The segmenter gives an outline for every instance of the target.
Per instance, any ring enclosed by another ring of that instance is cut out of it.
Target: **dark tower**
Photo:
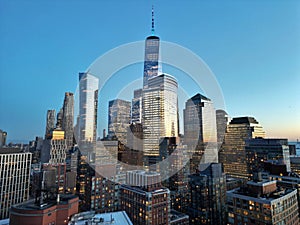
[[[65,131],[65,138],[67,141],[67,145],[69,150],[73,145],[73,134],[74,130],[73,126],[74,120],[74,97],[73,93],[67,92],[65,94],[63,108],[62,129]]]

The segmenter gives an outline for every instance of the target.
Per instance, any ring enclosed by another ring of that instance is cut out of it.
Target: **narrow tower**
[[[155,30],[154,23],[154,9],[152,6],[152,24],[151,31],[152,35],[147,37],[145,43],[145,49],[144,68],[144,72],[143,87],[146,88],[148,87],[148,81],[149,79],[158,75],[159,65],[158,61],[159,59],[159,45],[160,41],[159,37],[155,36],[154,34]]]

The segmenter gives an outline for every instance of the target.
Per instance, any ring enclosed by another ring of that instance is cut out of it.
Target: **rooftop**
[[[24,153],[22,149],[18,147],[4,147],[0,148],[0,154],[11,154],[20,153]]]
[[[153,36],[149,36],[145,39],[158,39],[159,41],[159,37],[152,35]]]
[[[207,96],[202,95],[199,93],[197,93],[197,94],[193,96],[190,100],[194,101],[202,99],[200,100],[205,100],[210,101],[212,100],[206,97]]]
[[[275,200],[279,200],[280,198],[287,197],[290,195],[296,194],[298,190],[294,189],[284,189],[278,188],[274,191],[270,193],[265,194],[257,195],[257,193],[253,193],[246,188],[238,188],[228,191],[227,192],[227,196],[232,196],[237,197],[241,199],[250,200],[261,203],[266,204],[270,204]]]
[[[57,199],[55,198],[56,199],[52,198],[54,199],[45,200],[44,199],[42,204],[36,203],[34,199],[14,205],[13,208],[18,209],[29,210],[27,211],[34,210],[43,210],[51,207],[57,204]],[[60,194],[59,199],[59,204],[68,204],[68,201],[75,198],[79,198],[77,196],[69,194]]]
[[[255,118],[251,117],[236,117],[238,118],[233,118],[230,123],[231,124],[248,124],[252,123],[254,124],[258,124],[258,123]]]
[[[189,217],[189,216],[180,212],[176,211],[172,209],[170,212],[170,217],[171,223],[177,221],[184,219],[187,219],[188,221]]]
[[[96,215],[94,211],[88,211],[90,212],[85,212],[77,214],[76,213],[73,217],[72,215],[71,221],[67,224],[70,225],[81,225],[92,224],[107,225],[111,224],[116,225],[133,225],[133,224],[127,215],[125,211],[121,211],[108,213],[97,214]]]

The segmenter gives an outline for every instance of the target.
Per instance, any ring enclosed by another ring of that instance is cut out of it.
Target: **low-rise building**
[[[97,224],[101,225],[103,224],[108,225],[112,224],[113,225],[133,225],[133,224],[129,218],[125,211],[120,211],[108,213],[95,214],[95,211],[89,211],[85,212],[79,213],[73,216],[68,224],[69,225],[93,225]]]
[[[42,225],[63,225],[67,224],[71,216],[78,213],[78,204],[79,200],[77,196],[71,195],[58,195],[55,200],[51,198],[43,200],[40,199],[32,200],[12,206],[10,210],[10,225],[20,225],[18,224],[27,225],[37,224]]]
[[[297,189],[285,189],[277,187],[277,181],[262,181],[258,175],[258,179],[254,181],[249,181],[246,186],[233,190],[227,192],[227,202],[228,220],[228,224],[237,225],[237,224],[258,225],[268,224],[273,225],[277,224],[294,225],[299,224],[299,217],[297,195]]]

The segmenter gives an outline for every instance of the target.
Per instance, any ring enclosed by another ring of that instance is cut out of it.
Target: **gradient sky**
[[[85,71],[95,59],[111,49],[126,43],[143,40],[150,34],[151,24],[151,4],[155,6],[156,33],[162,40],[176,43],[189,49],[202,58],[214,73],[223,92],[227,111],[231,117],[242,116],[254,116],[265,129],[268,137],[283,137],[294,140],[300,136],[300,1],[257,0],[241,1],[148,1],[141,0],[129,1],[81,1],[53,0],[46,1],[0,0],[0,129],[7,131],[9,140],[31,140],[38,136],[43,136],[45,131],[46,109],[59,109],[62,105],[65,91],[75,92],[78,82],[78,72]],[[106,127],[106,116],[104,112],[105,118],[100,118],[98,132]],[[142,64],[135,75],[142,77]],[[138,69],[133,69],[123,72],[129,74]]]

